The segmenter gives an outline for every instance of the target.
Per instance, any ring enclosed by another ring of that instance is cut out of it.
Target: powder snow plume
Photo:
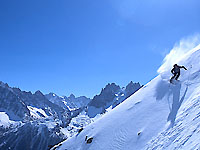
[[[170,70],[173,66],[173,65],[177,63],[177,65],[179,61],[183,58],[186,53],[194,48],[198,45],[200,44],[200,34],[196,34],[196,35],[181,39],[179,43],[176,43],[172,50],[166,55],[163,61],[163,63],[157,71],[160,75],[161,74],[166,71]]]

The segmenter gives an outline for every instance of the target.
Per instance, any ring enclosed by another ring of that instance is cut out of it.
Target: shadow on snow
[[[168,116],[167,121],[169,121],[171,122],[171,126],[173,127],[176,117],[178,111],[185,97],[188,90],[188,86],[186,86],[186,88],[184,92],[182,97],[180,99],[181,89],[181,83],[177,83],[176,85],[171,85],[167,82],[163,81],[160,81],[157,86],[156,89],[156,100],[162,100],[168,93],[168,104],[169,102],[170,95],[172,95],[172,104],[171,108],[169,103],[169,106],[170,112]]]

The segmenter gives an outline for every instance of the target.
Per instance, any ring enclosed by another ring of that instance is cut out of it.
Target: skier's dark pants
[[[177,80],[179,78],[180,74],[180,72],[176,72],[178,73],[174,73],[174,76],[172,76],[171,80],[175,78]]]

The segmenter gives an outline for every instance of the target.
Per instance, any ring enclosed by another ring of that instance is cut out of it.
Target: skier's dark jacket
[[[180,68],[185,68],[183,69],[187,70],[184,66],[180,66],[176,64],[175,64],[172,70],[171,71],[172,74],[180,73]]]

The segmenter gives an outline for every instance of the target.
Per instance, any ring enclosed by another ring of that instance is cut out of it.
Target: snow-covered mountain
[[[114,83],[106,85],[106,87],[102,89],[101,93],[100,94],[95,96],[88,105],[87,109],[87,113],[89,117],[93,118],[94,117],[98,114],[100,114],[105,113],[107,108],[111,107],[111,109],[115,107],[122,102],[128,97],[137,91],[141,88],[141,85],[138,83],[133,83],[132,81],[125,87],[127,88],[122,88]]]
[[[77,109],[86,107],[87,105],[91,100],[91,99],[84,96],[76,97],[72,94],[68,97],[64,96],[59,96],[53,93],[48,93],[50,94],[45,95],[47,99],[53,103],[66,109],[68,109],[72,111],[72,110],[76,110]]]
[[[12,150],[27,149],[34,150],[47,149],[48,145],[52,145],[57,143],[63,140],[64,136],[59,127],[66,127],[72,119],[70,109],[65,109],[51,102],[39,91],[38,91],[33,94],[30,92],[21,91],[19,88],[11,88],[6,84],[0,81],[0,149],[14,149]]]
[[[63,149],[72,150],[142,150],[146,149],[151,150],[161,149],[166,150],[172,150],[176,149],[185,150],[196,150],[200,149],[200,93],[200,45],[187,53],[176,63],[184,66],[189,70],[185,71],[181,71],[180,81],[175,82],[175,84],[170,84],[169,80],[171,73],[169,68],[165,70],[154,79],[141,88],[141,89],[111,111],[107,113],[101,118],[87,126],[79,135],[70,138],[54,147],[54,149],[65,150]],[[99,104],[94,106],[99,107]]]
[[[86,107],[91,100],[91,99],[84,96],[76,97],[72,94],[70,96],[65,98],[68,106],[71,108],[69,109],[77,108],[81,108]]]
[[[64,109],[61,107],[51,102],[39,91],[37,91],[33,94],[30,92],[21,91],[19,88],[12,88],[8,86],[9,85],[2,82],[0,82],[0,111],[5,112],[8,114],[11,120],[21,121],[23,122],[30,121],[36,119],[42,118],[44,119],[48,117],[53,117],[61,120],[64,122],[68,121],[65,119],[68,117],[62,117],[67,115],[62,115],[65,114],[70,115],[70,112],[68,108]]]

